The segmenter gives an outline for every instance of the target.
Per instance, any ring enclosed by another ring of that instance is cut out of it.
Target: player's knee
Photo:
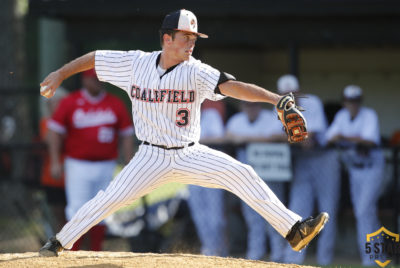
[[[355,208],[355,213],[356,217],[360,219],[371,218],[375,215],[376,215],[376,206],[373,205],[369,206],[362,205],[357,208]]]
[[[247,164],[243,164],[242,166],[250,176],[254,178],[258,178],[258,176],[253,167]]]

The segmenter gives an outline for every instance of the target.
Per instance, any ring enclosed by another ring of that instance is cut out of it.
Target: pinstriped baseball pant
[[[147,145],[141,145],[138,151],[132,159],[109,185],[105,191],[100,191],[96,196],[81,207],[73,217],[56,236],[64,248],[70,249],[76,240],[96,224],[119,209],[130,204],[136,200],[162,185],[171,182],[178,182],[186,184],[194,184],[199,186],[224,189],[235,194],[266,219],[284,238],[291,228],[302,217],[287,209],[250,166],[246,165],[223,153],[199,144],[178,150],[167,150]]]

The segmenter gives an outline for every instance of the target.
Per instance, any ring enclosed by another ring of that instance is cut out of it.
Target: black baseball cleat
[[[57,257],[59,252],[63,251],[64,249],[61,244],[56,238],[55,236],[54,236],[50,238],[46,243],[39,251],[39,256],[44,257]]]
[[[314,237],[323,229],[329,218],[328,213],[322,212],[316,218],[310,217],[300,222],[300,221],[295,224],[289,232],[286,238],[290,244],[294,251],[300,251],[305,248]]]

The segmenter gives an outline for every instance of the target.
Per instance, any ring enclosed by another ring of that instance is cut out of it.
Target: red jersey
[[[65,134],[65,140],[64,147],[66,155],[73,158],[92,161],[108,160],[117,158],[118,150],[118,135],[132,135],[133,131],[132,121],[124,104],[121,100],[105,92],[95,97],[91,96],[85,89],[72,93],[61,101],[57,109],[48,124],[48,128],[60,134]]]

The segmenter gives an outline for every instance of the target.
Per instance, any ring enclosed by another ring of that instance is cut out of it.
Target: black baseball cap
[[[201,33],[198,32],[198,25],[196,16],[190,11],[189,10],[181,9],[182,10],[175,11],[168,14],[166,16],[163,21],[161,28],[162,30],[166,30],[166,29],[183,31],[196,34],[197,35],[202,38],[208,38],[208,35]]]

